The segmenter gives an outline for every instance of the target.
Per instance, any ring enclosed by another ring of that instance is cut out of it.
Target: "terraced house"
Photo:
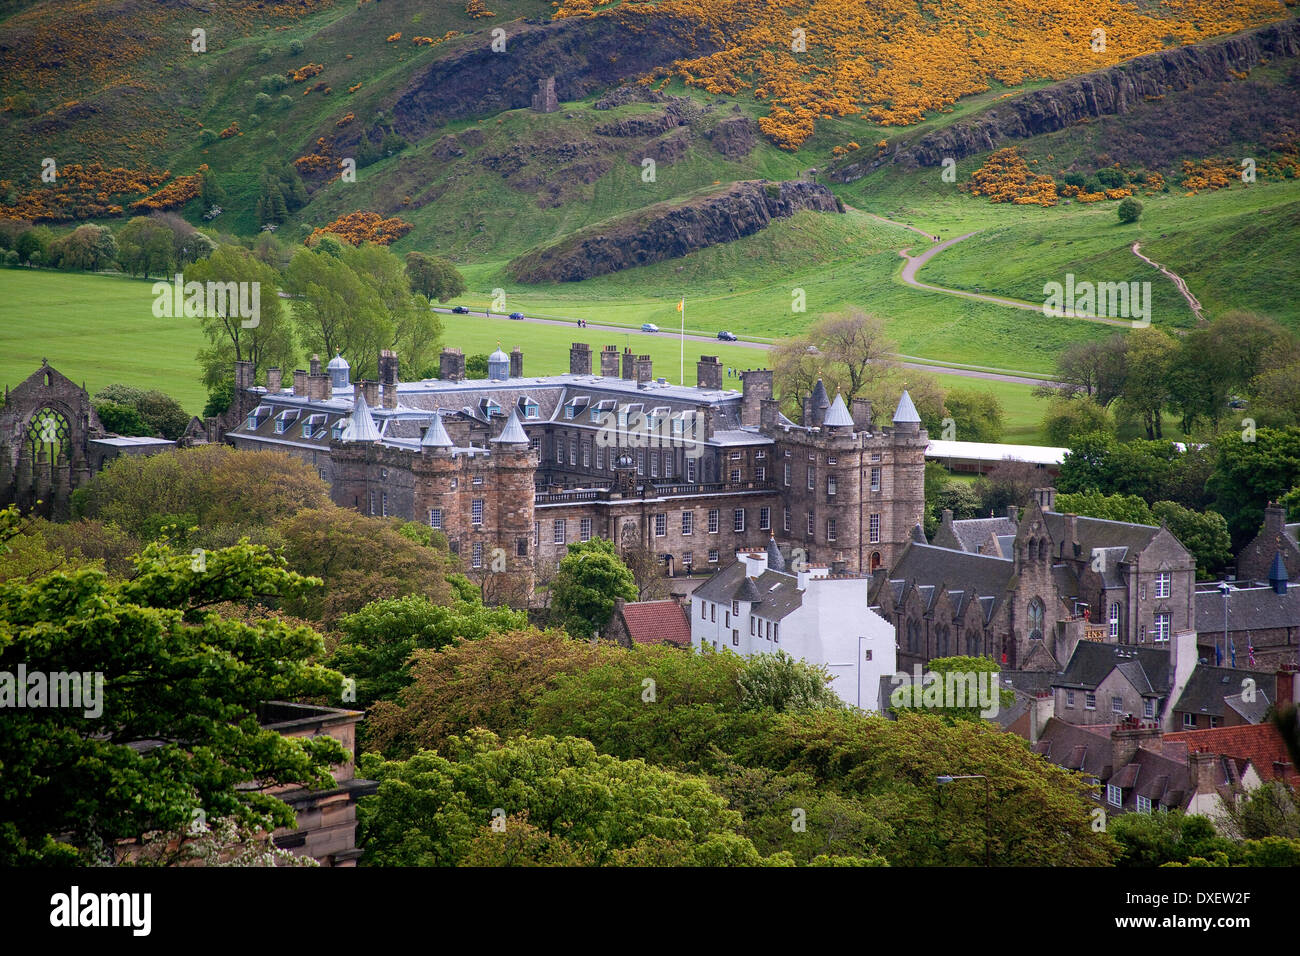
[[[573,343],[568,374],[526,377],[520,350],[492,354],[487,379],[466,379],[464,355],[456,348],[442,351],[439,378],[402,383],[394,354],[381,354],[378,381],[354,381],[343,357],[296,372],[288,390],[279,369],[270,369],[265,386],[255,386],[246,364],[237,369],[238,418],[225,437],[239,448],[287,450],[315,467],[338,503],[364,512],[426,522],[443,533],[471,568],[525,573],[562,557],[568,544],[601,537],[655,554],[667,574],[691,574],[728,564],[738,549],[764,547],[773,536],[800,561],[840,564],[852,573],[890,566],[923,514],[926,435],[912,400],[905,392],[889,423],[876,422],[870,402],[831,400],[819,381],[796,423],[782,414],[773,396],[771,370],[742,371],[740,391],[722,388],[722,366],[713,355],[699,358],[696,386],[684,387],[654,376],[650,358],[608,345],[597,356],[586,343]]]

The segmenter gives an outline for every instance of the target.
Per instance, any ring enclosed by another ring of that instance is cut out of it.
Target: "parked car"
[[[510,313],[509,318],[513,320],[523,320],[525,317],[523,313],[518,311]]]
[[[453,308],[452,311],[453,314],[469,314],[470,310],[464,306],[458,305]]]
[[[737,341],[737,336],[729,331],[719,331],[717,334],[717,339],[724,341]]]
[[[660,330],[657,325],[650,323],[644,323],[641,327],[641,331],[646,332],[659,332]]]

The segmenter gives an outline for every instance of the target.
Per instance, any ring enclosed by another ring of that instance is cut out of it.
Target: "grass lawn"
[[[158,388],[175,397],[192,414],[201,414],[208,393],[201,383],[196,354],[206,342],[196,319],[155,318],[152,312],[153,296],[149,281],[118,276],[73,274],[44,270],[0,270],[0,381],[12,388],[33,373],[45,358],[59,371],[78,383],[84,382],[91,394],[111,383],[123,383],[147,389]]]

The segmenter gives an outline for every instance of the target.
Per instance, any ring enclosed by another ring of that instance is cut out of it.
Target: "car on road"
[[[509,318],[513,320],[523,320],[525,317],[523,313],[518,311],[510,313]]]
[[[729,331],[719,331],[717,334],[717,339],[724,341],[737,341],[737,336]]]
[[[470,310],[464,306],[458,305],[453,308],[452,311],[453,314],[469,314]]]
[[[659,332],[660,330],[657,325],[650,323],[643,323],[640,330],[644,332]]]

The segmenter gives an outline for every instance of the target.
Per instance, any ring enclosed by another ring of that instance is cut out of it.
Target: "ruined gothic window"
[[[943,657],[948,656],[949,652],[949,640],[950,630],[947,625],[942,625],[936,629],[936,657]]]
[[[906,624],[907,648],[910,651],[916,651],[918,647],[919,637],[919,625],[917,621],[909,619]]]
[[[1043,602],[1038,598],[1034,598],[1030,603],[1028,609],[1028,636],[1031,641],[1043,641],[1044,607]]]
[[[980,639],[977,633],[971,632],[966,635],[966,650],[967,656],[975,657],[980,656]]]

